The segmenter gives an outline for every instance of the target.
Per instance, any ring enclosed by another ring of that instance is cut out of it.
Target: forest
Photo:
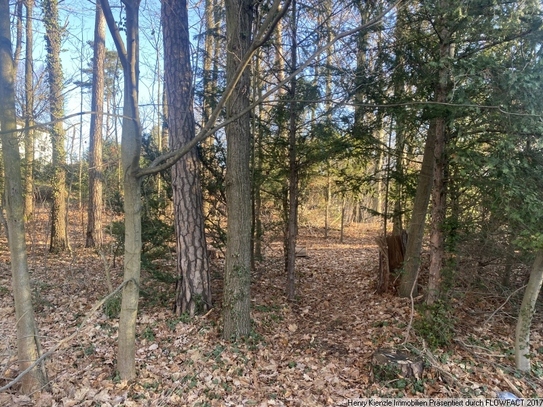
[[[110,0],[61,2],[57,0],[0,0],[0,406],[346,406],[361,398],[543,398],[543,175],[543,3],[535,0],[201,0]]]

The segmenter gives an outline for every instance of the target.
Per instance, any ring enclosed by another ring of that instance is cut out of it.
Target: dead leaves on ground
[[[301,237],[309,256],[297,259],[298,283],[298,301],[291,305],[284,298],[281,253],[273,245],[255,275],[253,286],[253,317],[256,334],[235,344],[220,339],[220,298],[214,298],[217,308],[205,317],[197,317],[190,321],[173,315],[167,307],[173,300],[173,288],[144,277],[144,285],[154,296],[143,295],[138,319],[136,360],[139,378],[128,383],[120,381],[115,372],[115,360],[118,320],[108,318],[101,311],[94,315],[76,339],[51,357],[46,364],[53,392],[42,394],[39,402],[13,392],[0,394],[0,405],[117,406],[275,406],[340,405],[350,398],[370,396],[419,396],[450,397],[491,396],[498,390],[516,391],[527,397],[543,394],[537,378],[520,378],[512,374],[512,326],[482,327],[473,321],[471,331],[466,331],[464,322],[453,347],[432,353],[423,380],[409,383],[401,378],[387,383],[373,383],[370,379],[370,357],[377,348],[402,346],[411,311],[410,302],[390,295],[376,296],[375,291],[376,249],[372,242],[377,231],[353,226],[344,245],[312,235]],[[30,255],[35,306],[44,351],[75,330],[93,304],[107,294],[102,260],[90,250],[75,248],[72,256],[47,256],[47,265],[43,265],[45,246],[35,244]],[[14,322],[8,261],[4,250],[0,267],[0,366],[3,382],[17,375]],[[422,350],[422,343],[412,335],[411,350]],[[121,281],[121,269],[112,269],[114,284]],[[543,343],[542,335],[535,333],[533,337],[537,347]],[[214,280],[216,297],[220,290],[220,278]],[[539,354],[534,361],[543,364]]]

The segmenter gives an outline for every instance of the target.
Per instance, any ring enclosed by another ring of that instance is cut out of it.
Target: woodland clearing
[[[253,273],[252,295],[254,334],[244,341],[234,343],[222,340],[220,335],[222,259],[213,260],[213,282],[214,308],[205,315],[190,320],[171,313],[175,286],[161,282],[144,271],[137,331],[137,380],[121,382],[115,372],[115,360],[118,319],[109,317],[102,307],[87,320],[75,338],[64,345],[48,359],[46,364],[51,390],[32,398],[20,395],[16,386],[0,395],[0,406],[325,406],[346,405],[347,400],[360,397],[495,397],[497,391],[507,391],[523,397],[543,397],[543,319],[540,311],[535,314],[531,339],[534,351],[532,376],[520,375],[514,371],[513,348],[515,317],[522,290],[510,301],[467,287],[454,297],[454,337],[449,347],[430,350],[410,322],[412,311],[411,300],[398,298],[392,291],[380,296],[375,293],[378,254],[375,238],[380,232],[376,226],[358,224],[346,228],[344,243],[339,243],[339,232],[334,230],[326,240],[321,229],[305,227],[301,230],[300,245],[306,248],[308,257],[297,259],[298,294],[296,303],[286,302],[281,242],[277,241],[267,245],[266,257]],[[78,328],[94,304],[108,294],[103,261],[94,250],[83,248],[84,238],[81,227],[71,227],[72,253],[52,256],[47,250],[47,222],[36,221],[28,225],[29,243],[28,250],[34,303],[43,350],[47,351]],[[15,322],[7,245],[2,231],[0,252],[0,386],[17,376]],[[371,380],[371,357],[379,348],[394,348],[420,355],[425,361],[425,371],[419,379],[398,377],[383,381]],[[114,287],[122,282],[122,269],[119,260],[111,272]],[[174,254],[159,265],[165,271],[174,271]],[[409,328],[408,342],[404,343]]]

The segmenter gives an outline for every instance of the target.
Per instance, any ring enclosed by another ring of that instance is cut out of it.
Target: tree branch
[[[277,14],[274,16],[271,11],[264,23],[272,24],[268,27],[263,24],[249,50],[244,57],[234,77],[234,79],[227,87],[205,126],[196,137],[179,149],[169,152],[158,157],[147,167],[141,169],[137,172],[137,176],[140,177],[155,174],[170,167],[199,143],[215,132],[224,127],[228,124],[239,119],[280,89],[306,68],[312,62],[321,54],[340,40],[344,38],[369,28],[377,24],[392,10],[399,5],[404,0],[398,0],[369,22],[353,29],[341,33],[328,43],[317,50],[295,71],[263,95],[257,100],[237,115],[217,125],[214,125],[224,105],[231,95],[236,85],[255,51],[264,44],[269,37],[278,22],[286,12],[291,0],[287,0],[286,7],[280,9],[280,1],[276,0],[270,11],[277,10]]]
[[[80,333],[85,324],[90,318],[107,300],[120,291],[126,285],[130,282],[138,283],[134,279],[130,279],[119,285],[116,289],[93,306],[81,323],[77,330],[67,337],[63,339],[47,352],[43,354],[34,362],[14,379],[4,386],[0,388],[0,392],[6,391],[17,383],[28,373],[32,370],[45,359],[50,356],[60,348],[64,344],[71,340]]]
[[[111,33],[116,47],[118,51],[118,55],[124,70],[126,71],[128,68],[128,58],[126,49],[119,30],[112,13],[108,0],[99,0],[101,4],[107,24]]]

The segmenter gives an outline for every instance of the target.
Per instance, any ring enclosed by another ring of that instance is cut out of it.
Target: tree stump
[[[375,238],[379,249],[379,271],[377,289],[377,293],[382,294],[389,290],[390,274],[394,273],[402,267],[404,260],[405,250],[407,242],[407,235],[406,231],[402,231],[399,235],[382,236]]]
[[[388,381],[397,379],[399,377],[421,379],[424,365],[423,360],[415,356],[406,353],[388,349],[379,349],[372,355],[372,376],[374,381]]]

